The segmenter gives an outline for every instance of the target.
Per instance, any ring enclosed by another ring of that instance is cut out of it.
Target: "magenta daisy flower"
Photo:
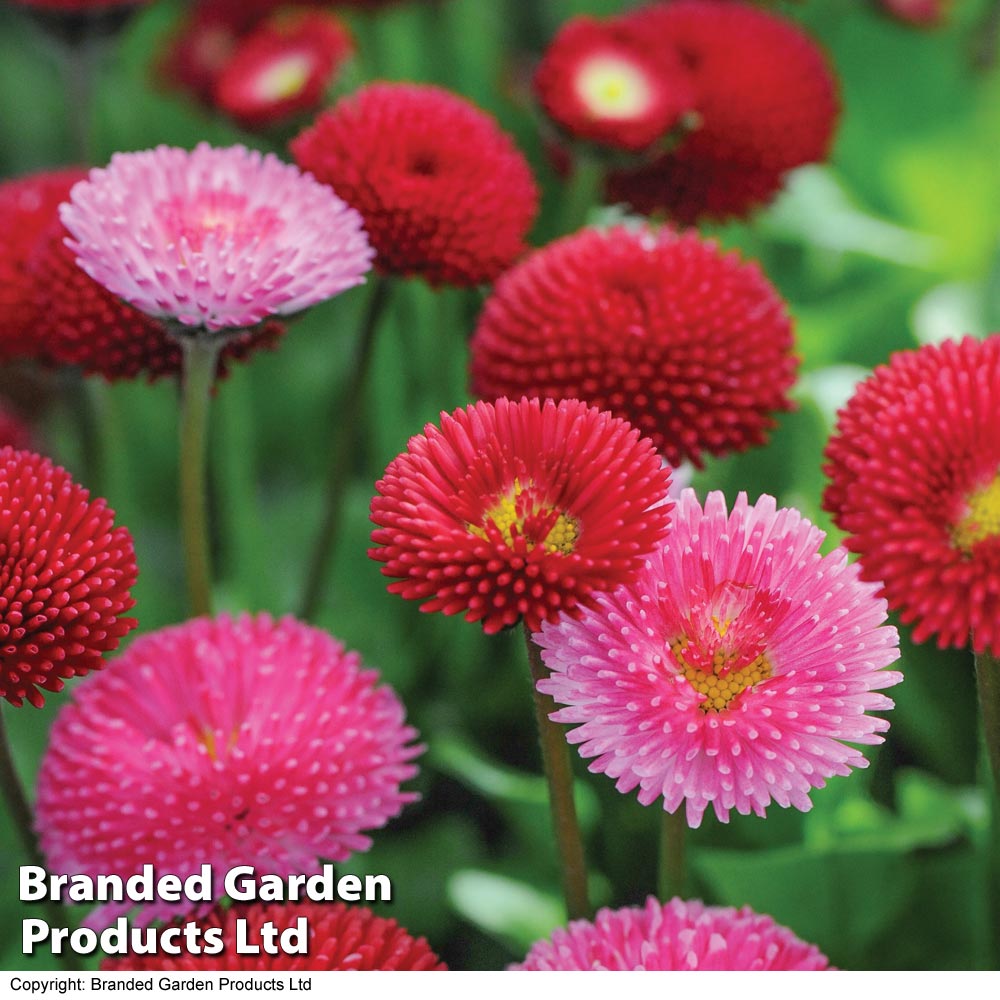
[[[524,962],[511,968],[527,971],[819,971],[829,969],[829,961],[815,946],[806,943],[768,916],[759,915],[747,907],[740,909],[705,906],[702,902],[674,899],[664,905],[650,896],[644,908],[601,909],[593,922],[581,920],[555,931],[550,939],[533,944]]]
[[[73,237],[69,242],[81,267],[95,280],[147,314],[185,326],[213,330],[248,328],[270,316],[294,314],[362,282],[373,256],[359,216],[327,187],[271,154],[264,155],[240,146],[218,150],[202,142],[193,152],[162,146],[150,151],[116,154],[108,167],[94,170],[72,190],[70,203],[61,207],[61,218]]]
[[[421,610],[464,615],[467,621],[481,621],[485,632],[494,633],[523,619],[530,631],[593,602],[593,592],[611,589],[631,577],[667,530],[672,504],[664,502],[670,478],[651,442],[625,421],[577,401],[501,400],[480,403],[442,416],[440,429],[428,425],[388,467],[370,507],[374,524],[372,558],[384,563],[382,574],[398,578],[388,590],[423,602]]]
[[[381,827],[416,797],[399,786],[414,776],[415,731],[404,723],[404,709],[394,693],[328,634],[288,618],[276,622],[264,615],[197,620],[144,635],[91,682],[81,685],[56,720],[39,774],[37,816],[42,848],[51,872],[130,875],[153,863],[158,874],[188,875],[207,862],[220,874],[237,865],[253,865],[259,874],[314,873],[321,859],[339,861],[371,845],[366,832]],[[142,919],[170,918],[186,908],[159,901],[143,908]],[[129,905],[108,903],[90,917],[95,924],[108,923]]]
[[[686,800],[687,822],[696,827],[709,804],[723,823],[732,811],[762,815],[771,802],[808,811],[811,789],[868,762],[850,743],[876,744],[890,724],[868,712],[892,708],[892,702],[878,691],[901,681],[901,674],[883,669],[898,658],[896,629],[884,625],[887,604],[876,596],[879,584],[863,583],[843,548],[823,557],[819,550],[824,534],[793,509],[777,509],[773,498],[764,496],[752,507],[741,493],[730,515],[722,493],[710,493],[703,510],[692,490],[685,490],[675,511],[675,526],[636,582],[597,598],[597,606],[576,620],[544,625],[536,638],[552,675],[537,686],[565,707],[552,720],[577,726],[566,734],[595,772],[609,774],[623,793],[636,788],[644,806],[662,798],[663,808],[672,813]]]

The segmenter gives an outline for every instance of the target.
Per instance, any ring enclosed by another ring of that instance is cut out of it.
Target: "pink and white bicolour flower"
[[[635,582],[602,597],[578,619],[543,625],[536,638],[552,675],[537,686],[564,706],[552,719],[577,726],[566,734],[584,758],[595,758],[589,769],[613,777],[622,793],[636,788],[644,806],[661,799],[665,810],[673,813],[685,800],[688,824],[698,826],[709,804],[724,823],[732,810],[763,816],[769,803],[809,810],[811,790],[868,763],[859,750],[846,744],[877,744],[890,723],[870,712],[892,708],[892,701],[877,691],[902,681],[900,673],[883,669],[899,658],[897,630],[884,624],[887,609],[877,583],[863,582],[842,548],[824,556],[818,551],[825,535],[793,509],[777,509],[775,499],[763,495],[753,507],[742,493],[729,514],[722,493],[710,493],[703,509],[692,490],[685,490],[675,511],[676,525]]]
[[[72,238],[67,241],[83,270],[102,285],[147,314],[185,326],[215,330],[248,328],[273,315],[291,315],[362,282],[374,256],[358,213],[311,176],[273,156],[239,146],[216,149],[202,142],[192,151],[163,146],[148,151],[115,154],[107,167],[92,170],[87,180],[78,183],[59,213]]]

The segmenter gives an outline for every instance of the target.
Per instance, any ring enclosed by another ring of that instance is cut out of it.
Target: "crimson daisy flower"
[[[27,262],[37,240],[56,218],[59,204],[65,200],[74,184],[86,175],[82,169],[69,168],[60,170],[40,172],[0,183],[0,230],[4,235],[0,248],[0,362],[32,353],[37,308],[26,273]]]
[[[323,859],[339,861],[371,845],[366,832],[381,827],[416,796],[399,788],[417,772],[410,760],[420,752],[397,696],[328,634],[287,617],[277,622],[263,614],[195,620],[141,636],[103,671],[79,687],[54,724],[38,781],[37,826],[51,872],[132,875],[151,862],[159,872],[188,876],[207,862],[219,873],[240,865],[253,865],[258,874],[314,873]],[[143,922],[177,915],[195,904],[158,901],[143,907]],[[95,924],[109,923],[131,904],[107,903],[90,917]]]
[[[952,6],[952,0],[878,0],[880,8],[887,14],[899,21],[913,26],[931,28],[940,26],[945,22]]]
[[[108,167],[91,171],[87,180],[76,185],[60,211],[79,265],[94,279],[147,314],[186,327],[226,332],[250,327],[273,315],[292,315],[362,282],[372,256],[359,216],[325,186],[274,156],[237,146],[219,149],[202,142],[192,151],[162,146],[149,151],[115,154]]]
[[[935,637],[939,647],[964,647],[972,640],[973,649],[1000,655],[1000,435],[1000,334],[981,341],[971,338],[896,354],[860,386],[838,417],[837,427],[827,449],[825,470],[831,481],[824,497],[824,507],[847,535],[846,546],[858,554],[865,579],[884,582],[884,594],[905,625],[912,625],[916,643]]]
[[[216,81],[214,94],[216,106],[246,127],[263,128],[319,105],[346,58],[353,52],[353,42],[347,30],[339,20],[329,13],[316,11],[303,11],[291,14],[285,13],[266,20],[252,33],[242,39]]]
[[[819,550],[825,535],[792,509],[777,510],[773,498],[764,496],[751,508],[742,493],[729,514],[722,493],[710,493],[703,510],[692,490],[683,491],[670,533],[636,580],[602,596],[578,619],[545,624],[536,639],[551,675],[537,686],[564,707],[550,718],[576,727],[566,734],[584,758],[595,758],[589,769],[616,779],[619,792],[639,788],[639,801],[646,806],[659,800],[672,813],[685,801],[688,824],[698,826],[709,804],[724,823],[732,810],[763,816],[769,803],[809,810],[809,791],[868,762],[850,743],[879,744],[889,721],[866,713],[891,708],[892,702],[877,691],[903,680],[899,673],[882,669],[898,658],[896,629],[883,625],[887,611],[876,584],[863,582],[842,548],[824,557]]]
[[[290,144],[296,161],[360,212],[377,255],[375,265],[382,273],[421,276],[431,284],[475,285],[492,281],[524,252],[526,235],[537,212],[538,194],[528,163],[493,118],[463,98],[435,86],[379,82],[363,88],[323,114]]]
[[[567,21],[548,47],[534,77],[535,92],[546,114],[570,137],[633,152],[642,151],[662,139],[695,102],[691,78],[677,54],[650,46],[643,38],[616,19],[604,21],[584,16]]]
[[[423,600],[422,610],[464,615],[467,621],[480,621],[488,634],[524,620],[530,630],[594,603],[595,592],[612,588],[633,574],[667,529],[671,504],[664,502],[670,479],[652,445],[627,423],[578,401],[498,400],[495,404],[482,402],[441,417],[440,429],[429,424],[388,467],[371,504],[373,559],[384,563],[383,575],[399,578],[387,589],[408,599]]]
[[[827,61],[817,44],[794,23],[745,3],[710,0],[677,0],[645,7],[624,17],[625,26],[665,50],[678,53],[692,75],[698,123],[671,152],[636,170],[615,172],[609,184],[609,198],[630,203],[643,212],[662,210],[681,222],[748,214],[751,209],[773,197],[791,168],[826,158],[839,112],[837,85]]]
[[[745,263],[696,234],[618,227],[605,231],[587,229],[541,249],[501,277],[484,308],[471,343],[471,380],[473,392],[485,398],[530,396],[582,399],[632,422],[675,466],[686,458],[701,466],[704,451],[717,456],[764,443],[776,412],[793,408],[787,394],[797,369],[791,323],[783,301],[755,263]]]
[[[148,971],[201,972],[224,971],[445,971],[446,967],[422,937],[414,937],[393,919],[377,916],[367,908],[342,904],[298,903],[294,904],[242,905],[215,909],[197,924],[200,930],[220,928],[223,951],[216,955],[132,955],[104,960],[100,969],[107,972]],[[260,927],[268,921],[280,932],[293,926],[304,917],[308,928],[308,955],[237,954],[237,920],[247,921],[243,940],[256,945],[261,943]]]
[[[740,909],[707,906],[698,900],[684,901],[676,898],[663,905],[651,896],[643,908],[600,909],[593,922],[580,920],[554,932],[551,939],[535,943],[522,964],[511,967],[517,971],[821,971],[829,968],[828,959],[814,946],[803,941],[768,916],[758,915],[747,906]]]
[[[57,217],[47,232],[38,239],[26,266],[34,319],[31,329],[25,330],[25,341],[30,337],[30,346],[21,351],[47,364],[79,366],[86,374],[99,374],[111,381],[146,375],[151,381],[164,376],[180,376],[182,365],[181,347],[159,322],[115,296],[77,266],[74,254],[65,243],[67,232]],[[220,353],[217,376],[225,376],[229,361],[243,359],[257,349],[274,347],[286,331],[284,324],[271,320],[254,330],[228,339]]]
[[[7,447],[0,448],[0,649],[0,696],[19,708],[25,700],[37,708],[45,702],[42,690],[56,692],[63,688],[64,679],[102,668],[103,654],[115,648],[137,621],[125,615],[134,605],[130,592],[137,575],[133,543],[127,528],[114,526],[114,513],[102,498],[91,500],[88,491],[75,483],[67,472],[40,455]]]

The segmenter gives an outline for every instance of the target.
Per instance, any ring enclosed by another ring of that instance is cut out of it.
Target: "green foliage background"
[[[427,746],[416,785],[423,797],[343,870],[389,872],[398,897],[388,910],[459,969],[501,968],[564,919],[519,634],[487,638],[461,620],[422,615],[415,606],[387,594],[377,566],[366,558],[368,504],[378,473],[427,422],[467,401],[466,346],[483,295],[399,285],[377,344],[373,378],[360,413],[339,409],[366,288],[315,309],[294,327],[280,348],[235,369],[216,397],[211,462],[220,606],[292,612],[320,514],[326,452],[332,428],[341,421],[359,421],[365,441],[349,486],[347,520],[319,623],[361,653],[400,693]],[[798,411],[785,417],[768,448],[709,465],[697,487],[772,494],[829,528],[820,509],[821,454],[834,414],[857,379],[894,350],[945,337],[1000,328],[998,267],[1000,95],[997,73],[973,65],[989,0],[959,0],[949,29],[921,34],[882,19],[862,0],[814,0],[786,8],[823,40],[842,78],[845,112],[831,165],[800,171],[779,203],[747,224],[716,229],[719,239],[757,258],[792,306],[803,365]],[[767,819],[735,817],[726,827],[709,818],[690,838],[690,893],[713,903],[750,906],[774,916],[846,968],[997,968],[1000,950],[989,912],[989,805],[981,790],[973,675],[968,655],[911,646],[906,637],[887,744],[871,753],[872,767],[815,793],[809,815],[772,808]],[[544,190],[536,243],[557,236],[562,187],[546,165],[527,89],[531,62],[562,20],[574,13],[611,13],[628,4],[611,0],[446,0],[403,3],[374,18],[351,14],[361,52],[347,86],[375,77],[432,81],[454,88],[494,112],[530,157]],[[141,573],[136,592],[141,632],[187,617],[175,513],[176,388],[169,384],[94,384],[93,390],[107,444],[103,490],[135,536]],[[133,26],[98,92],[97,157],[158,144],[258,142],[156,87],[149,71],[179,4],[158,0]],[[0,177],[70,161],[68,118],[56,64],[21,20],[5,8],[0,11]],[[580,802],[594,870],[593,891],[601,905],[637,904],[655,889],[658,817],[578,762]],[[20,920],[34,912],[17,902],[18,841],[0,814],[0,968],[51,968],[51,959],[25,960],[20,953]],[[22,772],[31,781],[65,693],[50,697],[44,710],[5,711]],[[72,418],[54,377],[42,439],[47,451],[72,470],[81,468]]]

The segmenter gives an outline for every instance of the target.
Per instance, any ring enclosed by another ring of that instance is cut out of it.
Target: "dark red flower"
[[[914,642],[936,637],[939,647],[968,645],[1000,655],[1000,434],[1000,334],[981,341],[971,338],[896,354],[862,383],[838,417],[837,429],[827,448],[825,470],[831,481],[822,504],[847,536],[845,545],[860,556],[863,578],[884,582],[884,595],[904,624],[913,625]]]
[[[620,21],[577,17],[566,22],[547,49],[534,77],[535,91],[546,114],[570,137],[629,151],[642,151],[662,139],[695,102],[691,77],[677,55],[667,50],[659,50]]]
[[[932,28],[941,26],[946,20],[952,6],[952,0],[878,0],[879,5],[884,12],[898,21],[918,27]]]
[[[88,491],[72,481],[68,473],[35,453],[4,447],[0,453],[0,696],[19,707],[26,700],[37,708],[45,701],[40,689],[54,692],[63,689],[63,680],[103,667],[102,654],[116,648],[122,636],[136,625],[136,619],[122,616],[135,604],[129,592],[137,577],[133,543],[127,528],[114,526],[114,513],[103,499],[90,500]]]
[[[631,422],[650,438],[672,466],[687,459],[701,466],[704,451],[717,456],[764,443],[775,423],[773,413],[792,409],[787,393],[794,382],[797,365],[791,323],[783,301],[755,263],[746,263],[696,234],[619,227],[605,231],[587,229],[545,247],[501,277],[483,311],[471,344],[472,391],[485,398],[531,396],[584,400]]]
[[[27,261],[39,237],[56,219],[59,204],[66,200],[73,185],[87,175],[82,169],[71,168],[61,170],[40,172],[0,183],[0,231],[3,235],[0,245],[0,362],[31,352],[37,308],[26,273]]]
[[[819,46],[794,23],[745,3],[710,0],[677,0],[646,7],[624,17],[625,25],[665,50],[678,53],[693,77],[699,122],[672,152],[635,172],[621,170],[610,179],[609,196],[645,211],[660,209],[686,224],[702,217],[744,215],[779,191],[784,174],[795,167],[826,158],[839,111],[836,80]]]
[[[399,578],[387,589],[408,599],[423,600],[422,610],[464,615],[467,621],[481,621],[485,632],[494,633],[523,619],[532,631],[566,613],[574,616],[593,603],[596,592],[610,590],[634,575],[667,529],[672,505],[664,502],[670,479],[651,443],[627,423],[578,401],[499,400],[495,404],[483,402],[441,417],[440,429],[429,424],[388,467],[371,504],[373,559],[384,563],[383,575]]]
[[[181,348],[158,321],[133,307],[92,279],[76,264],[75,255],[64,243],[68,232],[57,218],[37,243],[26,267],[36,315],[33,327],[24,331],[31,344],[23,352],[47,364],[79,366],[86,374],[100,374],[110,381],[147,376],[150,380],[181,374]],[[242,360],[256,349],[274,347],[286,329],[283,323],[271,319],[256,330],[227,340],[219,358],[218,377],[225,377],[229,361]]]
[[[377,916],[365,907],[337,904],[298,903],[294,904],[236,905],[226,909],[218,908],[197,924],[201,932],[211,928],[221,928],[223,952],[216,955],[134,955],[105,959],[100,968],[105,972],[149,971],[205,972],[218,971],[445,971],[446,967],[432,951],[424,938],[414,938],[393,919]],[[305,918],[308,929],[309,953],[305,955],[241,955],[236,953],[237,920],[247,920],[248,943],[261,945],[260,927],[266,922],[271,921],[279,932],[294,926],[299,918]]]
[[[537,209],[538,193],[527,161],[492,117],[457,95],[430,85],[379,83],[368,86],[336,104],[291,143],[296,162],[329,186],[363,216],[366,230],[377,253],[375,265],[382,273],[421,276],[432,284],[475,285],[492,281],[520,256]]]
[[[262,128],[319,105],[343,63],[353,50],[353,43],[347,30],[337,18],[325,12],[303,11],[277,15],[266,20],[253,32],[240,41],[215,83],[215,105],[248,128]]]

